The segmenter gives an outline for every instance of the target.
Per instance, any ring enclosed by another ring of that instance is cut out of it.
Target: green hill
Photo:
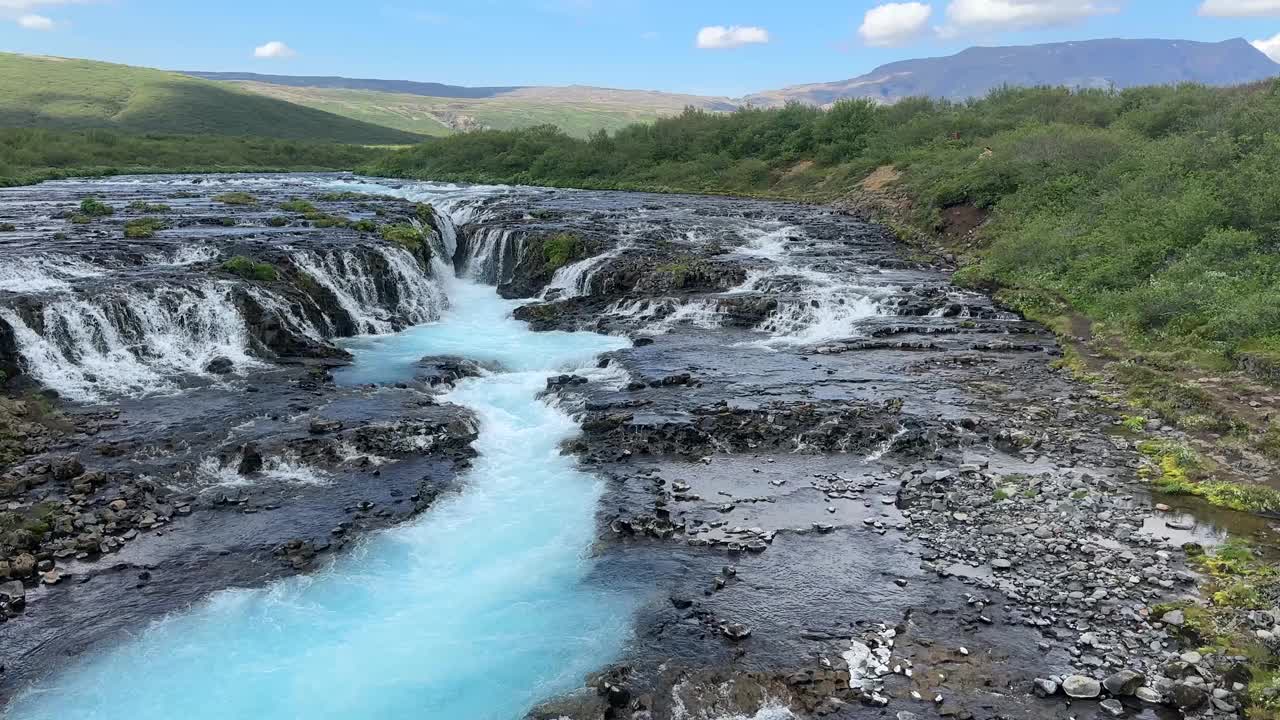
[[[423,139],[420,135],[356,120],[244,91],[234,86],[151,69],[91,61],[0,53],[0,127],[34,127],[59,130],[111,129],[139,133],[240,136],[365,144],[410,144]]]
[[[517,129],[545,124],[555,125],[574,137],[586,137],[599,130],[615,131],[637,122],[648,122],[679,114],[687,106],[716,111],[732,110],[735,106],[723,99],[667,93],[577,86],[553,87],[502,88],[483,97],[445,97],[357,88],[315,87],[279,82],[233,81],[225,84],[253,93],[362,121],[427,135],[446,136],[461,131],[484,129]],[[274,79],[307,82],[307,78],[285,78]]]

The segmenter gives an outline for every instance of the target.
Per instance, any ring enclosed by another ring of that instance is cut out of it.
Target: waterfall
[[[777,309],[755,329],[774,335],[767,344],[809,344],[845,338],[855,333],[857,321],[882,314],[879,304],[867,296],[829,292],[814,295],[780,300]]]
[[[69,289],[71,280],[101,276],[107,273],[107,269],[89,263],[73,256],[42,255],[9,259],[0,267],[0,292],[31,293]]]
[[[87,299],[67,296],[44,304],[37,322],[30,324],[11,308],[0,308],[0,318],[11,326],[27,371],[41,383],[70,398],[88,402],[100,400],[103,394],[136,395],[172,391],[174,376],[210,376],[205,366],[217,357],[231,360],[237,370],[262,364],[249,354],[249,333],[230,296],[232,284],[208,282],[195,287],[166,287],[150,290],[128,289]]]
[[[548,286],[544,290],[542,295],[543,299],[562,299],[590,295],[592,288],[592,280],[595,274],[611,260],[618,257],[627,249],[627,245],[621,244],[607,252],[578,261],[557,270]]]
[[[354,325],[358,334],[386,334],[409,325],[437,320],[447,301],[436,285],[423,272],[415,259],[404,248],[379,246],[371,251],[383,259],[390,276],[387,280],[396,288],[391,293],[378,283],[376,270],[369,265],[369,255],[348,250],[322,252],[294,251],[291,255],[293,263],[317,283],[330,291]]]
[[[481,229],[469,238],[465,260],[459,270],[472,279],[488,284],[497,285],[509,278],[524,249],[524,236],[518,236],[510,228],[491,227]]]

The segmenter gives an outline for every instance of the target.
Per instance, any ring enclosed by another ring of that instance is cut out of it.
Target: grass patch
[[[150,217],[145,217],[127,221],[124,226],[124,237],[131,239],[148,239],[154,237],[155,233],[168,227],[166,222],[162,219]]]
[[[377,199],[384,199],[388,196],[357,192],[347,191],[331,192],[323,193],[317,197],[322,201],[332,202],[355,201],[365,201]]]
[[[220,194],[214,197],[213,200],[223,204],[235,206],[247,206],[256,205],[258,201],[256,197],[247,192],[238,191]]]
[[[383,225],[379,232],[384,240],[398,244],[413,251],[417,251],[421,248],[423,241],[422,233],[414,226],[409,224]]]
[[[129,203],[127,208],[132,211],[153,214],[166,213],[171,211],[170,206],[160,203],[152,203],[141,200],[136,200]]]
[[[90,218],[103,217],[114,215],[114,209],[110,206],[94,198],[87,198],[82,200],[79,206],[79,215]]]
[[[1175,495],[1188,495],[1202,498],[1213,505],[1243,512],[1261,512],[1280,513],[1280,491],[1261,485],[1249,485],[1220,480],[1211,476],[1206,460],[1189,447],[1178,443],[1152,440],[1139,443],[1138,450],[1153,461],[1155,466],[1142,468],[1139,473],[1148,477],[1155,488],[1162,492]]]
[[[221,266],[222,270],[246,279],[264,282],[276,281],[279,277],[277,269],[269,263],[257,261],[245,256],[239,255],[226,260]]]
[[[543,255],[548,269],[553,271],[565,266],[576,260],[581,258],[586,249],[580,237],[570,233],[559,233],[546,239],[543,244]]]
[[[304,214],[312,214],[318,212],[316,206],[310,202],[299,198],[294,198],[281,204],[280,209],[289,212],[294,212]]]

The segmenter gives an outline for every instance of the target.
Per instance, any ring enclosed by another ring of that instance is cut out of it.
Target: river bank
[[[573,617],[604,609],[592,665],[529,662],[530,677],[499,674],[508,650],[467,654],[432,632],[412,644],[456,663],[468,658],[473,683],[454,686],[470,717],[505,717],[555,695],[533,717],[865,717],[887,712],[956,717],[1047,716],[1116,708],[1140,716],[1171,702],[1194,714],[1232,714],[1249,695],[1226,648],[1179,660],[1193,646],[1172,621],[1170,603],[1204,603],[1188,553],[1223,541],[1223,528],[1148,497],[1122,405],[1056,369],[1061,354],[1051,334],[902,255],[886,229],[823,208],[745,200],[361,181],[345,176],[222,177],[60,182],[0,195],[1,219],[19,226],[0,251],[17,268],[3,302],[11,389],[45,398],[22,409],[32,422],[13,445],[25,457],[6,473],[10,518],[51,523],[24,527],[23,601],[1,628],[5,692],[25,691],[20,717],[56,711],[99,677],[127,678],[116,662],[139,646],[156,663],[186,640],[200,653],[255,656],[250,632],[207,637],[201,622],[229,622],[223,588],[253,588],[300,611],[258,605],[259,621],[290,627],[338,614],[341,642],[296,648],[342,661],[341,679],[298,666],[301,677],[351,688],[338,707],[382,708],[407,717],[427,706],[450,667],[397,677],[397,690],[373,699],[373,677],[398,655],[369,638],[421,629],[425,617],[450,617],[412,591],[402,604],[292,605],[313,587],[365,594],[387,585],[366,565],[384,547],[414,535],[428,556],[466,538],[448,529],[500,469],[528,495],[482,514],[487,563],[558,527],[585,529],[578,554],[547,592],[593,600]],[[528,448],[564,445],[581,467],[554,452],[554,486],[528,485],[530,460],[502,455],[523,444],[485,439],[499,416],[469,393],[533,357],[539,372],[516,383],[574,419]],[[532,497],[572,498],[600,483],[574,513],[585,525],[538,518]],[[550,622],[518,639],[556,655],[582,629]],[[542,565],[517,559],[525,571],[498,574],[482,586],[500,599]],[[122,240],[123,223],[137,215],[164,219],[153,238]],[[223,684],[251,700],[281,688],[243,674]],[[87,196],[117,208],[115,219],[70,222]],[[504,629],[497,623],[466,631],[482,604],[465,604],[455,625],[470,641]],[[561,362],[556,344],[576,336],[607,342]],[[444,338],[451,321],[498,302],[473,328]],[[288,715],[310,699],[286,692],[262,708]],[[459,587],[441,565],[427,566],[421,582]],[[146,692],[156,703],[138,712],[167,712],[165,694]],[[65,252],[49,256],[43,244],[58,233]],[[495,290],[453,286],[455,274]],[[253,665],[228,663],[229,678]],[[260,657],[291,657],[281,646]]]

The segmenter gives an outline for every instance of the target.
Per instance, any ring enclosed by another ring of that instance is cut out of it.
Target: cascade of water
[[[384,334],[404,326],[437,320],[447,301],[436,285],[422,270],[415,259],[403,248],[379,246],[369,251],[382,256],[390,275],[389,280],[396,288],[395,297],[390,297],[380,289],[375,272],[368,264],[367,255],[349,250],[318,252],[297,249],[291,255],[294,264],[316,282],[330,291],[360,334]]]
[[[106,274],[107,270],[74,257],[59,256],[43,254],[31,257],[24,257],[6,261],[0,268],[0,292],[30,293],[69,289],[69,281],[82,278],[97,277]]]
[[[398,247],[380,246],[377,250],[384,258],[398,288],[398,297],[395,309],[396,314],[401,321],[410,325],[425,323],[439,319],[441,311],[448,306],[448,299],[439,286],[424,273],[418,262],[407,250]]]
[[[592,280],[595,274],[611,260],[620,256],[627,248],[627,244],[620,244],[607,252],[578,261],[557,270],[548,286],[543,292],[542,297],[562,299],[589,295],[592,290]]]
[[[326,332],[321,332],[302,309],[265,289],[255,285],[245,285],[242,289],[283,326],[313,341],[322,342],[333,334],[333,328],[327,317],[320,313],[321,319],[326,322]]]
[[[516,263],[523,252],[524,238],[508,228],[491,227],[481,229],[470,238],[467,244],[467,255],[461,268],[466,276],[483,283],[495,285],[509,279]]]
[[[210,375],[204,367],[215,358],[230,359],[238,369],[261,364],[249,354],[249,333],[230,296],[231,285],[211,282],[194,287],[163,287],[148,291],[126,290],[88,299],[77,297],[59,298],[43,306],[41,321],[33,329],[15,310],[0,307],[0,317],[12,327],[27,370],[44,385],[76,400],[96,401],[104,394],[147,394],[173,390],[173,375]]]

